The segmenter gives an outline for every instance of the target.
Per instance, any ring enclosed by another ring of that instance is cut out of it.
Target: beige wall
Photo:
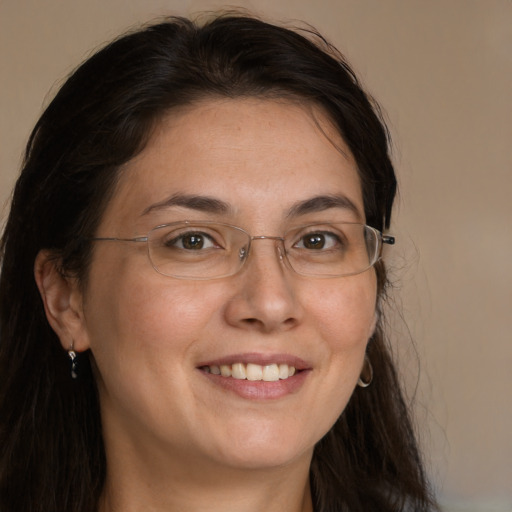
[[[239,4],[277,19],[303,19],[318,27],[347,55],[369,88],[384,106],[395,140],[395,159],[402,189],[393,231],[399,236],[392,256],[393,274],[405,317],[422,362],[416,407],[432,475],[447,510],[512,511],[512,336],[509,328],[512,315],[512,126],[512,0],[330,0],[257,0]],[[164,13],[186,14],[223,5],[216,1],[157,0],[0,0],[0,138],[0,201],[4,204],[15,177],[25,139],[47,100],[62,78],[93,49],[130,25]],[[405,325],[397,323],[397,348],[404,356],[403,369],[412,391],[418,366]]]

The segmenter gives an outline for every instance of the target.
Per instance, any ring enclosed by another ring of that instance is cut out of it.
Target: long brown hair
[[[87,354],[80,359],[80,379],[70,380],[68,361],[46,319],[33,274],[34,259],[42,248],[52,251],[63,272],[74,274],[85,284],[91,248],[89,244],[124,163],[140,153],[160,118],[174,108],[208,97],[286,97],[319,105],[330,117],[355,157],[361,179],[367,223],[382,231],[388,227],[397,183],[388,152],[389,137],[376,104],[363,90],[344,58],[315,31],[281,28],[247,16],[225,14],[200,25],[183,18],[170,18],[121,37],[88,59],[68,79],[36,124],[27,146],[22,172],[15,188],[11,210],[1,243],[2,271],[0,278],[0,505],[1,512],[90,512],[96,510],[104,483],[106,466],[97,393]],[[408,413],[380,322],[367,350],[374,372],[374,384],[366,389],[357,389],[339,420],[315,448],[311,469],[311,482],[317,512],[431,510],[433,506]],[[385,295],[386,281],[384,263],[377,263],[380,302]]]

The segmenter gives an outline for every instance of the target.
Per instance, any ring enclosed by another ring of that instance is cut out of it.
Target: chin
[[[217,454],[228,466],[241,469],[265,469],[282,467],[307,459],[309,464],[317,438],[322,436],[312,436],[308,439],[303,432],[291,432],[282,426],[259,425],[255,430],[253,424],[251,429],[241,429],[237,432],[230,430],[228,438],[220,444]]]
[[[225,454],[225,460],[227,465],[234,469],[255,470],[266,470],[283,468],[306,460],[308,468],[313,452],[313,447],[303,451],[293,450],[273,450],[266,446],[262,449],[256,450],[250,449],[241,453],[232,454],[234,453]]]

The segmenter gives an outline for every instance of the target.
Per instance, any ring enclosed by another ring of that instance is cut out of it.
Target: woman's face
[[[246,265],[233,277],[198,281],[162,276],[150,264],[144,243],[96,242],[83,307],[83,320],[74,342],[79,351],[90,347],[95,360],[107,451],[114,445],[148,463],[167,458],[186,464],[222,465],[231,467],[262,468],[309,461],[315,444],[330,428],[345,407],[355,387],[363,362],[366,344],[374,329],[377,280],[373,269],[352,277],[320,279],[296,274],[280,260],[273,240],[254,240]],[[288,228],[318,221],[365,222],[361,188],[353,156],[321,111],[282,101],[244,99],[206,101],[166,117],[143,152],[123,168],[117,189],[104,215],[96,236],[129,238],[144,235],[157,225],[184,220],[212,221],[237,225],[253,235],[281,236]],[[243,380],[207,372],[206,367],[240,364],[257,371],[262,365],[287,364],[299,369],[295,375],[274,382]],[[338,197],[337,201],[321,200],[324,196]]]

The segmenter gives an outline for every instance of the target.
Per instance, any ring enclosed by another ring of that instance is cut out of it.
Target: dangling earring
[[[68,357],[70,358],[71,364],[71,375],[72,379],[77,379],[78,375],[77,371],[78,367],[77,355],[73,348],[73,344],[72,342],[70,349],[69,351],[68,349]]]
[[[367,355],[365,355],[364,363],[362,371],[357,383],[358,386],[362,388],[367,388],[372,383],[373,379],[373,368],[369,359]]]

